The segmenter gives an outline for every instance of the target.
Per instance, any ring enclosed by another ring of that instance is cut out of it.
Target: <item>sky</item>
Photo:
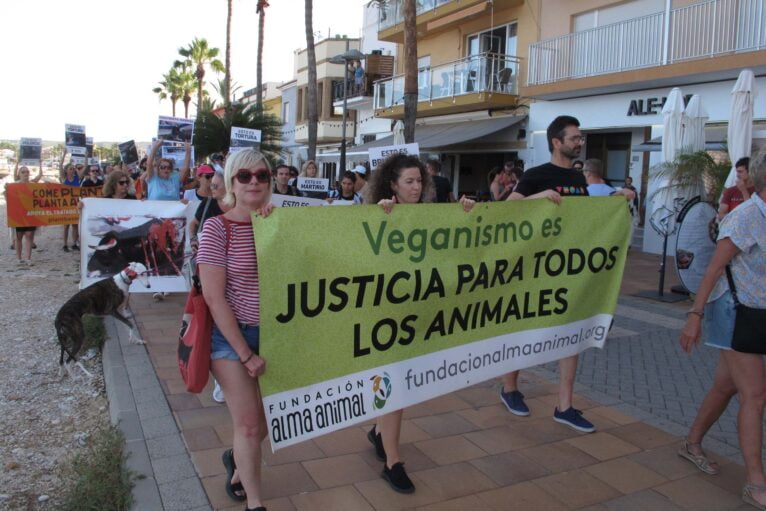
[[[158,115],[172,115],[169,101],[160,102],[152,90],[178,57],[178,48],[189,44],[194,37],[206,38],[211,46],[220,48],[220,61],[225,59],[227,0],[133,0],[129,2],[114,0],[0,0],[0,46],[2,50],[0,80],[0,139],[38,138],[63,141],[65,124],[82,124],[95,142],[147,141],[156,135]],[[270,0],[266,15],[263,67],[263,81],[289,81],[293,75],[294,50],[305,47],[304,0]],[[256,86],[256,64],[259,17],[255,13],[256,0],[233,0],[232,43],[232,81],[241,87],[239,94]],[[360,37],[364,0],[314,0],[313,28],[316,33]],[[177,103],[177,116],[183,116],[183,104]],[[207,72],[206,79],[217,80],[213,72]],[[209,85],[206,89],[217,99],[217,94]],[[189,116],[195,115],[192,104]]]

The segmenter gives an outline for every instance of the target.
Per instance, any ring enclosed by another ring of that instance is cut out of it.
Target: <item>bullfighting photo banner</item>
[[[547,200],[477,204],[469,214],[456,204],[396,205],[389,215],[376,205],[349,208],[277,208],[266,218],[253,217],[260,278],[261,328],[261,354],[269,363],[260,381],[272,447],[278,449],[499,376],[507,372],[561,359],[604,344],[616,304],[629,241],[630,217],[623,198],[567,198],[558,206]],[[330,229],[306,228],[315,225],[335,226]]]
[[[146,201],[111,199],[86,199],[83,204],[80,227],[81,239],[81,289],[102,279],[113,276],[133,262],[138,262],[147,267],[151,288],[136,287],[132,292],[187,292],[187,282],[183,270],[187,252],[186,228],[189,212],[195,205],[190,206],[174,201]]]
[[[102,187],[79,187],[48,183],[8,183],[5,188],[6,192],[7,219],[9,227],[22,227],[60,225],[69,225],[78,223],[79,217],[78,204],[83,197],[98,197],[102,195]]]

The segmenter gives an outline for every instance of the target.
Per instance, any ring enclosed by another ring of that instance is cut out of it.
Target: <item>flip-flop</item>
[[[720,469],[719,465],[714,461],[708,458],[702,450],[700,455],[695,455],[689,450],[689,446],[698,444],[691,443],[686,440],[685,441],[684,447],[678,451],[678,455],[694,464],[699,470],[709,475],[716,475],[719,473]]]
[[[247,497],[241,482],[233,483],[231,481],[234,475],[236,468],[236,466],[233,455],[233,449],[227,449],[222,456],[222,461],[227,473],[227,478],[225,484],[225,489],[229,497],[234,500],[240,502],[245,501]]]

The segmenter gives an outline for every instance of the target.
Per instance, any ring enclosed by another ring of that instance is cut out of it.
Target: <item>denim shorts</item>
[[[721,297],[705,306],[705,314],[703,320],[702,331],[703,341],[705,345],[716,348],[721,349],[731,350],[731,341],[733,336],[736,313],[735,306],[730,292],[728,289]]]
[[[224,359],[238,361],[240,360],[239,356],[214,323],[212,330],[211,360]],[[239,324],[240,330],[248,345],[254,353],[259,354],[259,325],[253,325]]]

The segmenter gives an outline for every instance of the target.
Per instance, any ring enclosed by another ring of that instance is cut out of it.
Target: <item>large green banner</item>
[[[586,348],[603,346],[617,301],[630,235],[629,213],[623,198],[567,198],[558,206],[547,200],[479,203],[467,214],[459,204],[396,205],[389,215],[378,206],[278,208],[268,218],[253,218],[260,282],[261,312],[261,355],[267,360],[267,371],[260,380],[273,448],[278,449],[519,369],[577,354]]]

